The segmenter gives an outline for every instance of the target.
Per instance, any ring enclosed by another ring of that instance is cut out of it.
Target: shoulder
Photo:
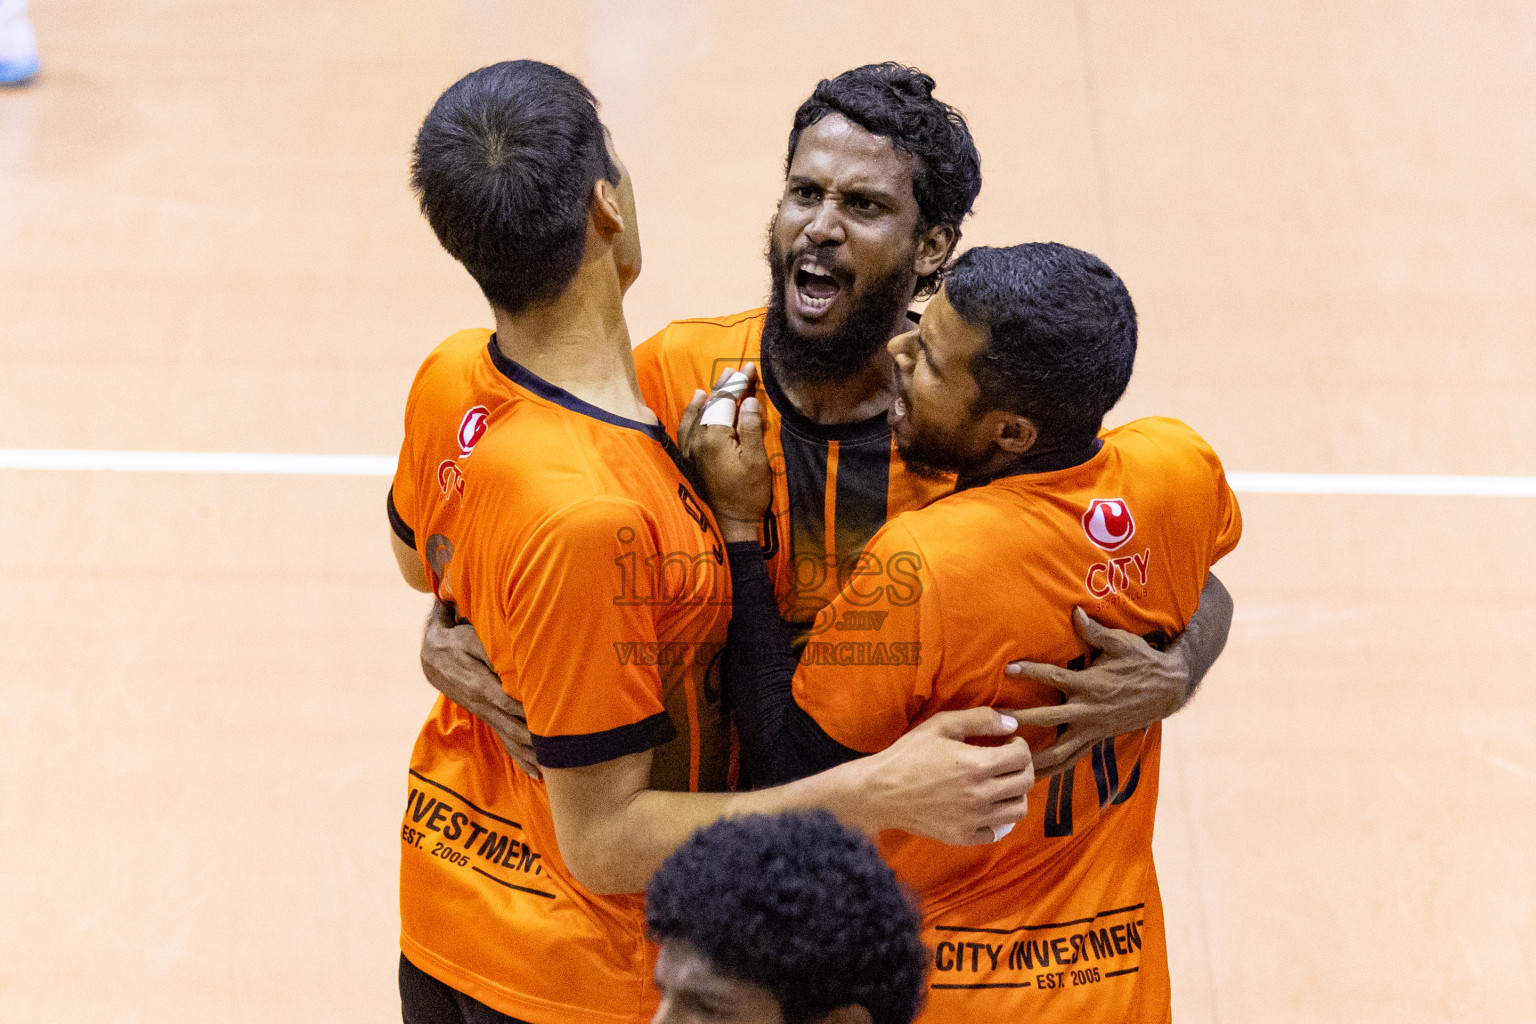
[[[445,402],[452,403],[471,387],[472,367],[484,357],[492,332],[484,327],[458,331],[442,342],[431,351],[419,367],[412,384],[408,401],[408,414],[413,408]]]
[[[738,353],[744,345],[756,344],[766,318],[766,309],[759,308],[721,317],[674,320],[636,348],[637,359],[643,356],[663,360],[704,356],[710,358],[721,355]]]
[[[1192,474],[1222,473],[1221,463],[1213,448],[1198,432],[1182,421],[1168,417],[1144,417],[1104,432],[1105,443],[1114,447],[1124,458],[1157,468],[1159,473],[1177,477]]]
[[[468,368],[481,358],[489,343],[492,332],[489,328],[471,328],[454,333],[434,348],[423,361],[416,375],[416,383],[454,376],[462,378],[467,372]]]
[[[990,488],[983,487],[948,494],[921,508],[904,511],[890,520],[876,536],[887,559],[903,551],[919,556],[925,573],[954,568],[978,558],[985,560],[990,559],[988,543],[979,543],[979,538],[1004,536],[1016,523],[1015,508],[999,509]]]

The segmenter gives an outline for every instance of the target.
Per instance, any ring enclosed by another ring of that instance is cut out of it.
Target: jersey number
[[[1090,754],[1100,809],[1125,803],[1135,792],[1139,783],[1141,766],[1139,757],[1122,787],[1120,779],[1113,737],[1092,744]],[[1073,833],[1074,765],[1052,778],[1048,789],[1044,820],[1044,836],[1048,838],[1070,837]],[[1159,629],[1143,635],[1143,639],[1155,649],[1163,650],[1169,642],[1168,635]],[[1066,667],[1074,671],[1084,670],[1088,658],[1084,655],[1070,660]]]

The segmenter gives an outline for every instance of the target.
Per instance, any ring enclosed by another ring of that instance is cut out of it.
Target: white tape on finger
[[[699,421],[701,425],[716,425],[730,427],[734,426],[736,417],[736,399],[728,395],[720,395],[709,402]]]
[[[735,399],[739,399],[744,396],[748,388],[749,380],[744,372],[732,370],[725,383],[715,390],[731,395]]]
[[[1009,834],[1013,830],[1015,823],[1009,823],[1002,826],[994,826],[992,829],[994,836],[993,842],[997,842],[1001,840]]]

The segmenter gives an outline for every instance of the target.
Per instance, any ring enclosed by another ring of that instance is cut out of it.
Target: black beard
[[[969,466],[965,456],[942,442],[916,440],[905,446],[898,444],[898,454],[907,471],[921,478],[933,480],[963,472]]]
[[[871,281],[856,294],[842,324],[829,337],[807,338],[793,331],[786,314],[784,296],[788,271],[782,251],[770,240],[769,257],[772,287],[762,341],[763,358],[778,379],[792,385],[817,385],[850,378],[865,369],[892,336],[898,319],[912,302],[912,279],[909,271],[899,265],[883,277]]]

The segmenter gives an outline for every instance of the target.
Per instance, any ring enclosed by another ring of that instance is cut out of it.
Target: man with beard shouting
[[[876,566],[863,547],[889,519],[954,491],[953,475],[915,471],[898,458],[887,416],[893,398],[888,340],[911,329],[910,303],[935,292],[981,186],[979,156],[961,112],[933,97],[934,80],[916,69],[890,63],[859,67],[822,82],[796,112],[790,134],[784,192],[769,228],[769,307],[718,318],[675,321],[634,351],[642,395],[668,430],[729,370],[760,366],[765,443],[774,475],[774,496],[762,529],[767,568],[783,617],[796,627],[805,662],[854,663],[909,654],[868,643],[880,626],[871,616],[845,615],[831,622],[831,601],[853,577],[862,589],[914,600],[919,566],[901,557]],[[1183,707],[1224,645],[1231,618],[1231,599],[1213,574],[1184,633],[1162,652],[1140,638],[1076,616],[1083,639],[1105,654],[1079,673],[1021,661],[1008,666],[1009,675],[1039,679],[1064,693],[1060,735],[1033,759],[1038,777],[1064,772],[1100,741],[1147,727]],[[485,719],[526,772],[539,776],[520,709],[503,691],[470,629],[439,607],[426,625],[422,657],[425,674],[447,697]],[[656,564],[652,593],[665,590],[665,560]]]

